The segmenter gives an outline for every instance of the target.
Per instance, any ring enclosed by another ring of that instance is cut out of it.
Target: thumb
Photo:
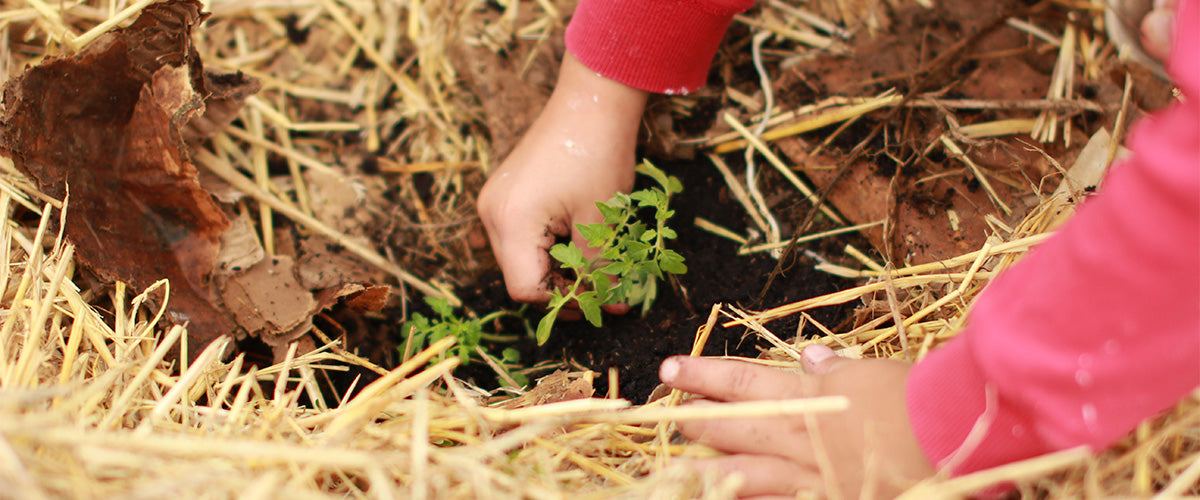
[[[811,375],[825,375],[830,373],[848,360],[837,355],[833,350],[826,346],[818,344],[813,344],[804,348],[801,354],[802,365],[805,372]]]
[[[527,219],[501,221],[504,224],[486,225],[498,264],[503,274],[508,293],[517,302],[533,303],[546,302],[552,262],[547,252],[554,241],[554,223],[548,227],[545,223],[534,222]]]

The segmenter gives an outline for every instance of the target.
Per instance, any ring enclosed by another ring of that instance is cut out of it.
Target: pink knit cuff
[[[638,89],[665,94],[683,94],[696,90],[704,85],[713,58],[733,15],[753,6],[753,0],[725,0],[722,6],[700,0],[581,0],[566,32],[567,49],[586,66],[604,76]]]
[[[992,389],[988,388],[983,373],[975,362],[967,338],[957,338],[929,355],[913,367],[907,383],[906,396],[909,416],[914,434],[930,462],[940,469],[949,467],[947,472],[956,476],[1040,455],[1051,451],[1036,434],[1035,428]]]

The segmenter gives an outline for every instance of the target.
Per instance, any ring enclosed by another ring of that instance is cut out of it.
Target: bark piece
[[[217,336],[230,333],[235,326],[214,302],[208,285],[221,235],[230,225],[218,204],[197,184],[197,170],[188,160],[181,129],[204,111],[207,92],[199,57],[191,41],[191,31],[205,19],[200,1],[174,0],[148,6],[131,26],[112,31],[75,56],[48,59],[7,84],[4,91],[6,109],[0,129],[0,149],[48,195],[62,199],[70,192],[66,218],[66,236],[77,245],[79,259],[106,280],[121,280],[140,290],[165,277],[173,284],[169,305],[173,322],[190,322],[191,344],[197,352]]]
[[[223,301],[238,323],[252,335],[257,335],[268,345],[285,344],[301,336],[311,328],[311,317],[316,311],[318,305],[311,292],[299,284],[294,272],[295,263],[290,257],[277,256],[257,264],[245,272],[232,277],[221,286]]]

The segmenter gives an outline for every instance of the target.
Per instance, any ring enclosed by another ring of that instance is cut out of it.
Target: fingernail
[[[836,357],[836,353],[833,350],[826,346],[818,344],[814,344],[806,347],[801,353],[803,360],[813,365],[817,365],[831,358]]]
[[[675,379],[678,374],[680,367],[678,360],[673,357],[664,360],[660,365],[660,369],[659,373],[660,379],[663,383],[670,384]]]

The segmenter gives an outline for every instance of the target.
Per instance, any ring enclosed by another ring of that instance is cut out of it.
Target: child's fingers
[[[701,443],[726,453],[746,453],[760,455],[774,455],[786,457],[800,457],[811,456],[812,450],[804,425],[804,418],[755,418],[751,419],[720,419],[684,421],[677,423],[677,428],[682,435],[693,441]],[[689,405],[706,405],[721,404],[707,401],[695,401]]]
[[[741,401],[796,398],[806,396],[806,386],[811,386],[813,380],[805,375],[736,361],[684,356],[675,356],[665,359],[660,366],[660,380],[669,387],[720,401]]]
[[[714,468],[723,475],[739,473],[744,479],[738,491],[739,498],[752,497],[767,495],[783,495],[778,498],[795,498],[796,493],[801,491],[812,492],[814,497],[823,497],[824,486],[819,471],[801,466],[795,463],[779,457],[762,455],[739,455],[695,460],[690,464],[703,473]]]
[[[602,310],[610,314],[624,314],[630,311],[631,307],[625,303],[618,303],[616,304],[611,304],[602,306]]]
[[[520,218],[500,219],[502,224],[485,224],[491,240],[493,251],[504,278],[508,294],[516,301],[530,303],[546,302],[548,298],[546,284],[552,268],[548,251],[554,240],[554,234],[543,221]]]
[[[1140,26],[1141,40],[1143,47],[1149,55],[1161,61],[1166,61],[1169,54],[1174,14],[1169,6],[1162,8],[1157,8],[1146,15],[1143,19]]]
[[[801,356],[802,366],[805,372],[810,375],[828,375],[840,367],[853,360],[841,357],[829,347],[818,344],[813,344],[808,346],[802,351]]]

